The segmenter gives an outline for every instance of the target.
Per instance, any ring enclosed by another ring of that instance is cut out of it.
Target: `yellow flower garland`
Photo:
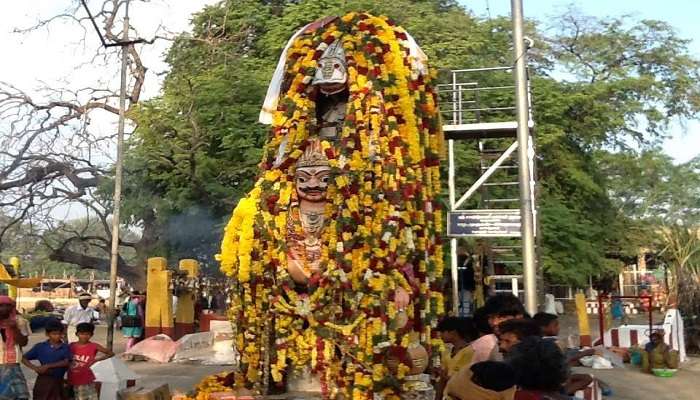
[[[237,282],[230,313],[237,326],[235,343],[242,356],[240,372],[236,374],[236,384],[263,392],[268,369],[274,382],[283,382],[289,369],[310,366],[322,377],[325,398],[339,394],[356,399],[371,399],[374,392],[388,399],[398,398],[400,387],[385,379],[392,374],[401,382],[410,368],[403,359],[393,374],[385,364],[385,347],[391,345],[406,349],[408,344],[407,330],[392,323],[398,313],[392,299],[398,287],[412,294],[412,303],[404,310],[426,349],[439,344],[432,329],[439,315],[444,313],[444,302],[439,288],[443,267],[441,243],[442,216],[435,198],[440,193],[439,164],[442,142],[435,95],[430,85],[431,76],[411,74],[405,31],[385,18],[352,12],[319,29],[303,33],[289,49],[286,70],[288,87],[273,118],[273,132],[266,146],[262,165],[263,173],[250,194],[239,202],[225,231],[220,255],[221,269]],[[294,167],[315,127],[315,89],[310,85],[320,54],[334,40],[340,40],[347,55],[349,96],[345,124],[337,144],[322,141],[322,147],[331,164],[333,177],[327,193],[326,226],[322,239],[322,273],[315,277],[306,294],[298,294],[287,272],[286,240],[287,219],[297,211],[293,177]],[[204,394],[216,384],[199,386]],[[275,163],[282,145],[282,163]]]

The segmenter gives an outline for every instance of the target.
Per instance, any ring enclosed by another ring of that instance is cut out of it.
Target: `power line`
[[[132,44],[147,43],[146,39],[138,38],[140,39],[131,40],[119,41],[111,43],[107,43],[104,37],[98,27],[93,15],[92,14],[85,1],[86,0],[81,0],[81,4],[82,4],[99,38],[101,43],[105,48],[123,46],[131,45]]]

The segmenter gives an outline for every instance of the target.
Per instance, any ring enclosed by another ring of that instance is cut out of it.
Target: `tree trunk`
[[[105,272],[110,272],[110,260],[108,259],[82,254],[71,250],[66,247],[53,250],[49,257],[50,260],[73,264],[85,269],[92,269]],[[118,275],[124,279],[133,286],[137,287],[137,283],[145,287],[146,275],[145,268],[140,268],[137,266],[127,264],[121,256],[118,261]]]

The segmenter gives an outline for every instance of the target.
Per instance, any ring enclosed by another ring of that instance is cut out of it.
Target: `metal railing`
[[[490,122],[504,122],[515,121],[515,88],[513,84],[512,67],[491,67],[489,68],[479,68],[452,70],[443,73],[443,77],[437,86],[443,121],[447,125],[457,125]]]

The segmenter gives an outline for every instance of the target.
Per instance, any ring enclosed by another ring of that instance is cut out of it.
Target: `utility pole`
[[[533,212],[533,202],[531,188],[531,178],[528,152],[531,147],[529,128],[529,102],[527,90],[527,74],[526,70],[527,54],[523,32],[523,9],[522,0],[511,0],[515,65],[514,66],[516,111],[517,115],[517,135],[518,147],[520,206],[523,265],[523,276],[526,311],[533,316],[537,311],[537,293],[536,284],[537,274],[535,260],[535,250]]]
[[[128,15],[129,7],[129,0],[125,0],[125,11],[121,44],[121,74],[119,115],[117,137],[117,155],[115,171],[115,180],[113,201],[114,205],[112,223],[112,232],[110,266],[110,289],[108,321],[107,344],[108,349],[113,350],[114,328],[114,321],[116,304],[117,274],[119,254],[119,235],[121,198],[123,167],[124,137],[126,102],[126,95],[128,59],[127,49],[130,44],[128,39],[129,25],[129,19]]]

